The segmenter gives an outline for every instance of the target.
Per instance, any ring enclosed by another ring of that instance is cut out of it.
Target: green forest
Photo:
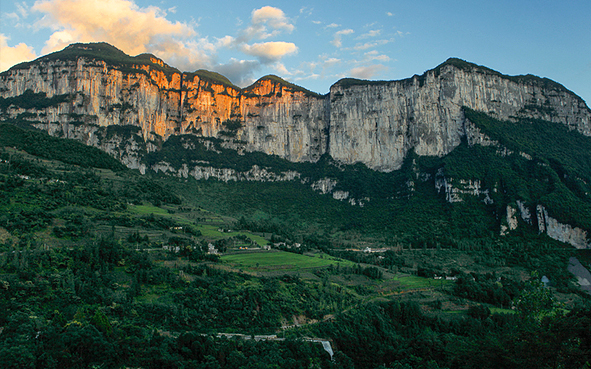
[[[588,266],[591,254],[552,239],[523,222],[509,236],[498,235],[508,205],[519,200],[531,205],[543,204],[556,219],[590,230],[588,138],[544,121],[502,122],[466,109],[467,118],[513,153],[500,157],[494,147],[470,146],[466,141],[444,158],[409,156],[401,169],[387,174],[373,171],[362,165],[336,167],[329,156],[316,163],[293,164],[276,157],[253,153],[239,156],[231,150],[199,150],[204,140],[188,136],[174,137],[164,143],[161,151],[148,155],[147,162],[167,161],[176,167],[194,160],[206,160],[219,166],[247,170],[255,163],[278,172],[294,169],[310,180],[332,178],[355,198],[371,198],[362,208],[310,190],[310,183],[200,181],[132,171],[98,149],[5,122],[0,127],[0,368],[456,368],[588,368],[591,364],[591,299],[566,269],[571,256]],[[491,204],[476,196],[449,204],[434,184],[441,174],[454,179],[479,179],[490,192]],[[191,139],[197,149],[188,153],[182,145]],[[565,144],[545,147],[548,137]],[[549,288],[541,284],[542,275],[550,280]],[[320,341],[330,342],[331,355]]]

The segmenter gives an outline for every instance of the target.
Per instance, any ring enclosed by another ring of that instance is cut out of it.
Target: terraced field
[[[330,265],[337,266],[355,266],[354,262],[336,258],[323,254],[307,255],[303,255],[282,251],[272,251],[268,252],[259,252],[234,254],[221,256],[222,261],[237,268],[255,272],[267,272],[283,270],[284,271],[296,271],[304,269],[326,267]]]

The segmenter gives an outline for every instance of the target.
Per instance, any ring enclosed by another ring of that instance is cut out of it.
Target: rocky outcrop
[[[590,244],[587,237],[587,231],[577,227],[574,227],[568,224],[564,224],[549,216],[546,208],[541,205],[537,205],[536,209],[538,228],[540,233],[546,233],[549,237],[562,242],[570,244],[579,249],[589,248]]]
[[[536,222],[539,233],[545,233],[551,238],[571,245],[579,249],[585,249],[590,247],[591,245],[586,231],[578,227],[574,227],[568,224],[562,223],[549,215],[547,209],[542,205],[535,206]],[[517,206],[507,205],[506,213],[505,217],[506,221],[501,224],[500,235],[507,235],[512,231],[518,228],[519,223],[518,216],[527,224],[532,225],[532,211],[521,201],[517,201]]]
[[[181,72],[152,55],[128,56],[107,44],[74,44],[64,50],[12,68],[0,74],[0,120],[11,118],[25,119],[54,136],[74,138],[106,151],[129,167],[145,172],[149,170],[185,178],[206,179],[214,178],[223,181],[282,181],[297,180],[310,184],[314,190],[350,204],[364,206],[370,198],[356,199],[333,178],[303,178],[295,171],[276,172],[254,164],[242,165],[240,170],[220,167],[199,157],[186,161],[170,159],[145,160],[151,152],[161,150],[167,140],[197,136],[206,149],[220,153],[227,148],[239,153],[260,152],[296,162],[315,162],[325,155],[330,156],[336,165],[362,163],[373,169],[388,172],[399,169],[411,150],[420,156],[445,156],[465,140],[470,145],[494,146],[501,157],[516,154],[489,137],[464,116],[464,106],[505,121],[520,118],[537,118],[563,125],[591,137],[591,111],[582,99],[555,82],[532,76],[506,76],[487,68],[453,58],[421,75],[398,81],[368,81],[344,79],[334,84],[327,95],[316,94],[274,76],[266,76],[247,88],[239,88],[221,75],[208,71]],[[554,238],[581,248],[588,247],[586,231],[557,221],[542,207],[529,208],[522,202],[506,205],[506,214],[499,214],[503,234],[508,234],[523,221]],[[434,180],[436,189],[450,202],[460,202],[467,196],[476,196],[488,205],[493,203],[497,188],[485,188],[478,179],[451,178],[442,170],[428,174],[415,171],[407,183],[409,192],[413,192],[418,181]],[[180,140],[185,150],[197,150],[191,140]],[[529,161],[533,158],[525,153],[517,153]]]
[[[444,173],[443,169],[440,169],[435,176],[435,187],[438,192],[444,194],[446,201],[451,203],[463,201],[463,196],[474,196],[482,198],[482,201],[487,204],[492,204],[493,201],[490,197],[490,190],[483,188],[479,180],[467,180],[461,179],[457,181],[451,178],[447,178]]]
[[[508,235],[510,231],[517,229],[518,225],[518,220],[516,215],[517,211],[518,210],[514,208],[510,205],[507,205],[506,210],[506,224],[501,224],[501,228],[500,233],[503,236]]]
[[[266,182],[291,181],[300,178],[300,174],[293,171],[289,171],[278,174],[270,172],[265,169],[255,165],[248,171],[241,172],[234,169],[209,167],[199,165],[190,167],[186,164],[182,164],[181,168],[176,168],[165,162],[159,162],[149,168],[157,173],[160,172],[182,178],[187,178],[191,177],[198,180],[216,179],[224,182],[235,181],[259,181]]]
[[[315,161],[326,153],[345,164],[362,163],[373,169],[389,172],[398,169],[411,148],[419,155],[445,155],[455,148],[466,135],[473,141],[484,140],[464,119],[462,106],[489,113],[499,119],[518,117],[540,118],[569,126],[586,135],[591,135],[591,112],[581,99],[555,82],[531,76],[512,77],[457,59],[451,59],[434,69],[405,80],[385,82],[344,79],[332,86],[328,95],[321,96],[272,76],[264,77],[248,88],[242,89],[235,86],[222,76],[209,72],[184,73],[170,67],[154,56],[144,55],[130,57],[105,44],[74,44],[62,51],[16,67],[0,74],[0,96],[7,98],[20,96],[28,90],[38,93],[45,93],[47,97],[68,96],[67,100],[47,107],[24,109],[15,104],[2,111],[3,117],[17,117],[26,114],[29,119],[63,126],[48,132],[69,131],[68,125],[75,123],[90,126],[131,125],[141,128],[140,136],[147,142],[160,137],[165,140],[172,135],[185,134],[218,138],[232,143],[237,149],[276,155],[294,162]],[[109,57],[99,54],[108,52]]]
[[[315,182],[311,185],[312,189],[319,192],[323,194],[331,193],[334,188],[337,184],[337,181],[333,179],[329,178],[324,178]]]

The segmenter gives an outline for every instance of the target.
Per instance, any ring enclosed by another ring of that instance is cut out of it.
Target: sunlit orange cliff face
[[[60,59],[59,53],[0,73],[0,97],[21,96],[27,89],[50,97],[67,94],[67,101],[39,109],[6,108],[5,116],[18,117],[24,113],[40,127],[53,134],[78,138],[93,145],[93,127],[122,126],[136,126],[145,142],[167,140],[170,136],[184,134],[222,139],[231,148],[241,151],[257,151],[278,156],[296,162],[318,160],[324,153],[343,163],[363,163],[376,170],[389,171],[399,168],[411,148],[419,155],[445,155],[458,146],[464,136],[478,137],[464,117],[462,107],[491,113],[500,119],[511,119],[516,116],[538,118],[562,123],[587,135],[591,134],[590,112],[584,101],[560,85],[539,79],[509,77],[482,67],[456,60],[450,60],[422,75],[399,81],[364,81],[345,79],[334,84],[327,95],[318,95],[273,76],[268,76],[243,89],[233,85],[224,77],[211,72],[182,73],[155,57],[143,58],[120,55],[112,62],[82,55]]]

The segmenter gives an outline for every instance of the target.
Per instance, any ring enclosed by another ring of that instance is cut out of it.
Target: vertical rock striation
[[[24,109],[13,103],[1,112],[3,117],[18,117],[26,113],[52,134],[73,135],[72,124],[103,127],[115,125],[132,125],[140,128],[144,140],[166,139],[172,135],[187,134],[222,139],[235,149],[277,155],[293,162],[316,161],[324,154],[328,154],[338,161],[349,164],[360,162],[375,170],[390,171],[398,169],[411,148],[419,155],[444,155],[453,150],[467,133],[462,106],[485,112],[499,119],[518,117],[539,118],[566,125],[586,135],[591,135],[591,112],[582,99],[555,82],[532,76],[506,76],[492,70],[456,59],[451,59],[422,75],[399,81],[367,81],[344,79],[332,86],[329,94],[322,96],[286,82],[275,76],[264,77],[248,88],[242,89],[216,73],[201,71],[183,74],[152,55],[130,57],[107,44],[74,44],[61,51],[15,67],[0,74],[0,97],[7,98],[22,96],[27,90],[37,93],[45,93],[47,98],[68,95],[68,101],[40,108]],[[101,145],[84,135],[74,135],[90,144]]]
[[[555,82],[531,76],[508,77],[485,68],[454,59],[450,60],[424,74],[400,81],[378,82],[344,79],[332,86],[330,93],[330,143],[329,152],[333,158],[346,163],[362,162],[374,169],[386,171],[398,169],[409,150],[414,149],[417,154],[443,156],[455,148],[466,134],[465,120],[462,111],[463,106],[491,114],[497,119],[508,120],[518,117],[537,118],[564,124],[587,136],[591,135],[591,112],[582,99]]]

